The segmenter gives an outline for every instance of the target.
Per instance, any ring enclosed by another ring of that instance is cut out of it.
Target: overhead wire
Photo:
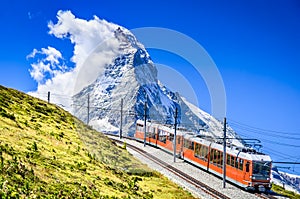
[[[263,141],[263,142],[285,147],[294,148],[300,148],[300,145],[293,144],[287,143],[280,141],[274,141],[274,138],[281,138],[289,140],[299,140],[300,138],[298,137],[294,137],[294,135],[298,135],[299,137],[299,133],[286,132],[282,131],[267,130],[265,129],[255,127],[245,124],[231,120],[231,124],[236,130],[240,130],[244,133],[239,132],[238,134],[244,136],[249,136],[249,132],[250,133],[255,134],[262,135],[265,137],[263,138],[260,136],[259,140]],[[288,154],[284,153],[274,150],[274,148],[269,148],[264,146],[264,151],[271,155],[273,154],[273,155],[278,158],[274,159],[277,161],[272,160],[274,161],[276,165],[280,165],[279,161],[287,162],[292,164],[293,165],[293,169],[297,169],[300,167],[295,166],[295,163],[299,163],[300,157],[300,156],[291,156],[289,152],[287,151]],[[273,138],[272,140],[266,139],[266,137],[270,137]],[[245,130],[248,134],[244,134]]]
[[[287,135],[299,135],[300,133],[300,132],[298,133],[293,132],[289,132],[274,130],[270,130],[256,127],[252,126],[250,126],[250,125],[235,121],[236,120],[228,119],[229,120],[231,124],[236,124],[237,126],[246,127],[249,129],[252,129],[258,131],[267,133],[265,132],[267,132],[280,135],[284,134]]]
[[[299,140],[300,140],[300,137],[283,136],[282,134],[289,135],[299,135],[300,133],[295,133],[279,131],[263,129],[262,128],[254,127],[244,123],[238,122],[229,118],[228,119],[230,122],[230,126],[231,126],[237,129],[244,130],[245,130],[252,133],[260,134],[263,132],[265,136],[267,136],[274,137],[274,136],[286,139]],[[78,106],[81,108],[85,105],[87,106],[87,104],[77,104],[73,102],[76,102],[76,98],[74,101],[73,97],[67,95],[54,93],[50,94],[56,96],[56,98],[73,100],[72,106]],[[106,108],[105,108],[101,106],[91,106],[88,108],[93,109],[97,109],[107,111],[111,111],[118,112],[122,111],[120,109]],[[187,123],[180,123],[181,125],[189,127],[191,127],[195,124]],[[148,117],[155,117],[160,116],[162,115],[156,114],[148,114]],[[135,113],[134,115],[137,116],[143,117],[145,113]],[[37,95],[42,96],[42,94],[45,94],[45,98],[47,94],[48,93],[36,93]],[[126,116],[126,112],[130,111],[132,110],[123,110],[123,112]],[[300,147],[300,146],[296,145],[292,145],[290,146],[296,147]],[[131,113],[127,115],[133,115],[132,113]],[[169,117],[166,114],[165,117]],[[162,123],[166,121],[161,121]],[[289,146],[288,143],[287,146]]]
[[[228,120],[232,128],[236,130],[241,130],[238,135],[248,138],[250,134],[245,134],[245,131],[249,133],[259,134],[263,134],[265,136],[274,138],[274,137],[278,138],[279,137],[284,139],[293,140],[300,140],[300,137],[293,137],[293,135],[300,135],[296,133],[282,131],[272,130],[265,129],[256,127],[233,120],[229,118]],[[68,100],[73,100],[72,107],[76,106],[77,112],[84,107],[88,106],[86,102],[82,103],[76,103],[76,99],[70,96],[62,94],[52,93],[50,94],[56,97],[56,98]],[[285,143],[271,140],[263,138],[259,138],[264,142],[268,143],[287,147],[300,148],[300,145],[290,144]],[[135,117],[140,118],[144,118],[144,113],[138,112],[132,112],[132,110],[123,110],[123,115]],[[119,108],[113,108],[98,106],[93,106],[93,105],[88,108],[95,109],[105,111],[115,112],[117,113],[121,111]],[[280,158],[292,160],[293,157],[289,155],[275,151],[266,147],[265,147],[269,153],[277,154],[276,155],[282,157]],[[157,119],[162,115],[156,114],[147,114],[148,118],[155,118],[155,122],[165,124],[171,120],[163,119]],[[194,127],[194,124],[188,123],[179,123],[185,127]],[[47,97],[48,93],[37,93],[38,96],[42,96]],[[164,115],[166,118],[171,116]],[[82,102],[83,100],[79,100]]]
[[[284,136],[282,135],[274,134],[266,132],[264,132],[260,131],[247,128],[235,125],[236,124],[232,124],[230,125],[236,129],[245,130],[248,132],[250,132],[256,134],[262,134],[263,132],[264,136],[274,137],[278,137],[286,139],[295,140],[300,140],[300,137]],[[298,135],[299,136],[300,132]]]
[[[238,126],[232,125],[237,131],[237,129],[240,130],[238,134],[241,135],[246,136],[245,132],[246,130],[248,137],[249,135],[249,133],[253,133],[265,136],[262,139],[260,135],[260,138],[258,138],[262,141],[269,143],[283,146],[296,148],[300,148],[300,145],[291,144],[283,142],[275,141],[268,139],[265,138],[267,135],[267,137],[276,138],[280,137],[281,138],[295,140],[300,140],[300,138],[296,137],[280,136],[276,134],[276,135],[264,132],[259,132],[256,130],[254,131],[250,128],[245,128]]]

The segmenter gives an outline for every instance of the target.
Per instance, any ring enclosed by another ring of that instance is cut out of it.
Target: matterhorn
[[[74,104],[84,104],[89,106],[88,111],[80,106],[75,106],[73,112],[80,119],[99,131],[110,133],[118,133],[122,122],[122,131],[124,135],[133,136],[135,128],[135,122],[139,119],[145,119],[163,124],[167,124],[171,125],[175,123],[175,111],[177,108],[177,122],[181,128],[185,128],[190,131],[212,137],[222,137],[223,129],[223,124],[218,120],[189,102],[178,93],[173,92],[165,86],[158,80],[157,75],[158,71],[150,56],[145,48],[130,31],[122,27],[116,27],[113,33],[113,40],[118,44],[113,46],[116,55],[111,63],[106,65],[95,81],[73,96]],[[228,130],[228,137],[238,138],[238,136],[230,127]],[[232,139],[238,145],[242,144],[236,139]],[[113,47],[105,45],[101,48]]]

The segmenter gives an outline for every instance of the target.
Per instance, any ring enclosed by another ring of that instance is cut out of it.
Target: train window
[[[220,154],[218,150],[215,150],[215,155],[214,153],[215,158],[214,156],[215,160],[215,163],[218,164],[219,164],[220,158]]]
[[[258,177],[263,178],[265,179],[269,177],[270,173],[270,166],[271,166],[270,162],[253,162],[253,175],[258,176],[256,177],[260,176]]]
[[[162,130],[160,129],[158,129],[158,134],[162,134]]]
[[[155,138],[155,133],[152,133],[156,131],[155,130],[153,127],[148,127],[147,137],[151,138]]]
[[[194,150],[194,142],[190,142],[189,147],[189,149]]]
[[[189,142],[189,149],[194,150],[194,142]]]
[[[239,157],[239,169],[242,170],[243,170],[243,161],[244,163],[243,159],[240,159]]]
[[[239,160],[239,158],[235,158],[235,168],[238,168]]]
[[[223,163],[223,152],[220,152],[219,155],[219,165],[221,165],[222,167]]]
[[[189,148],[189,141],[186,139],[184,139],[184,148]]]
[[[178,136],[177,138],[177,142],[179,145],[181,141],[181,137]]]
[[[248,162],[246,162],[246,172],[249,172],[250,171],[250,167],[249,169],[250,163]]]
[[[170,134],[169,137],[170,138],[167,140],[172,141],[174,140],[174,134]]]
[[[161,130],[159,130],[158,140],[161,142],[166,143],[166,134],[167,136],[166,132],[165,132]]]
[[[214,159],[212,159],[214,163],[217,163],[218,159],[218,151],[214,149],[212,150],[213,158]]]
[[[159,141],[164,142],[162,143],[166,143],[166,137],[167,136],[163,135],[159,137]]]
[[[214,158],[213,160],[214,154],[214,149],[211,149],[210,156],[210,162],[213,162]]]
[[[233,168],[235,165],[235,157],[233,156],[231,156],[231,162],[230,163],[232,164],[230,164]]]
[[[200,152],[200,157],[204,158],[205,159],[209,158],[207,157],[208,155],[208,147],[204,146],[201,145]]]
[[[192,142],[188,140],[185,139],[184,142],[184,147],[189,149],[194,150],[194,142]]]
[[[227,155],[227,165],[230,165],[231,156],[229,155]]]
[[[223,165],[223,161],[222,160],[223,156],[223,152],[221,152],[217,150],[213,149],[215,150],[212,150],[213,156],[213,158],[212,162],[216,164],[218,166],[219,166]]]
[[[203,160],[206,161],[207,161],[208,156],[207,158],[208,152],[208,147],[202,145],[197,143],[195,143],[195,151],[194,153],[195,157],[199,157],[198,158]]]
[[[195,150],[194,155],[200,157],[200,151],[201,145],[197,143],[195,145]]]
[[[198,150],[200,150],[199,154],[200,152],[200,157],[205,157],[206,156],[205,152],[206,153],[205,149],[206,150],[205,146],[200,145],[200,149]]]
[[[154,132],[150,134],[152,135],[148,137],[150,137],[154,139],[156,139],[156,133]]]

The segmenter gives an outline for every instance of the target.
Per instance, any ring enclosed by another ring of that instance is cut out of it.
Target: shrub
[[[33,151],[38,151],[38,147],[36,142],[33,142],[32,147]]]
[[[12,114],[8,113],[7,112],[4,108],[3,110],[0,106],[0,115],[3,117],[5,117],[14,121],[15,121],[16,118],[12,112]]]

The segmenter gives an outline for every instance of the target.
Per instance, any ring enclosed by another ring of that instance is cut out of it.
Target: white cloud
[[[104,20],[100,20],[98,17],[94,16],[94,19],[88,21],[83,19],[76,18],[70,11],[58,11],[57,17],[58,21],[55,25],[51,20],[48,25],[50,30],[49,33],[59,38],[66,38],[70,39],[71,43],[75,44],[74,49],[74,54],[71,60],[75,63],[80,67],[84,63],[86,59],[95,48],[104,41],[108,40],[112,40],[114,37],[114,31],[119,27],[116,25],[108,22]]]
[[[62,57],[61,53],[59,51],[52,47],[48,46],[47,48],[42,48],[40,52],[36,49],[33,50],[32,53],[27,56],[27,59],[33,58],[37,58],[38,59],[36,63],[31,64],[32,68],[30,72],[31,77],[40,84],[44,83],[45,79],[47,76],[52,77],[56,74],[59,69],[59,71],[63,71],[65,70],[65,66],[61,63]]]
[[[117,40],[114,36],[114,32],[119,26],[100,19],[95,16],[90,20],[76,18],[70,11],[58,11],[57,16],[57,22],[55,23],[51,21],[48,24],[49,34],[61,39],[69,39],[74,46],[73,54],[71,61],[75,63],[75,68],[68,67],[64,64],[64,60],[60,51],[52,47],[44,48],[40,50],[34,49],[31,54],[26,57],[35,59],[35,62],[31,64],[32,68],[30,71],[32,78],[38,82],[38,86],[37,91],[31,92],[32,95],[39,96],[39,93],[43,93],[43,97],[49,91],[58,94],[71,96],[78,92],[83,88],[93,82],[103,70],[105,65],[109,64],[118,53],[119,49],[119,44]],[[56,99],[51,98],[54,103],[60,103],[58,98]]]
[[[49,65],[50,64],[45,64],[42,62],[38,62],[40,63],[32,64],[31,63],[32,69],[31,71],[30,69],[30,73],[31,77],[39,83],[42,82],[45,77],[45,72],[50,70]]]

